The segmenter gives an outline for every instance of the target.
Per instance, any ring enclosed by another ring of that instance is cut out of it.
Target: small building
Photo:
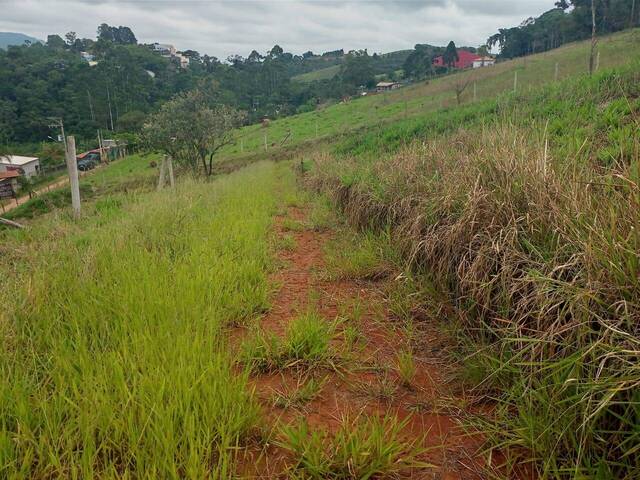
[[[13,155],[8,155],[0,157],[0,171],[17,171],[20,175],[24,175],[25,177],[30,178],[38,175],[40,171],[40,165],[38,157],[29,157]]]
[[[491,66],[495,64],[495,60],[493,57],[485,56],[473,61],[473,68],[481,68],[487,66]]]
[[[95,59],[94,55],[84,51],[79,53],[82,59],[88,63],[89,63],[95,60]]]
[[[155,51],[166,57],[173,57],[176,53],[176,49],[173,45],[167,44],[154,43],[152,46],[154,51]]]
[[[172,58],[179,64],[180,68],[185,69],[189,66],[190,61],[189,57],[182,55],[184,54],[176,53]]]
[[[0,171],[0,200],[6,198],[10,198],[14,197],[19,188],[18,182],[19,172],[12,170],[7,171]]]
[[[379,92],[384,92],[394,90],[400,88],[400,83],[396,82],[379,82],[376,86],[376,91]]]
[[[473,66],[475,61],[481,59],[482,57],[474,53],[470,52],[466,50],[458,49],[457,51],[458,59],[453,65],[454,68],[459,69],[464,69],[469,68]],[[444,61],[444,56],[438,56],[433,59],[433,65],[437,67],[447,67]]]

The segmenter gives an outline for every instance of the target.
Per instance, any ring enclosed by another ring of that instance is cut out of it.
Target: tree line
[[[0,144],[15,144],[42,141],[56,134],[49,127],[52,117],[62,118],[70,131],[80,138],[95,138],[97,128],[123,133],[138,133],[149,115],[158,111],[162,105],[178,94],[196,89],[214,82],[217,90],[217,102],[245,112],[244,122],[255,122],[266,116],[273,118],[314,109],[319,103],[353,93],[361,86],[371,87],[381,68],[397,68],[398,64],[390,64],[388,59],[362,51],[345,52],[341,50],[316,54],[310,51],[298,56],[287,52],[277,45],[263,54],[255,50],[246,57],[235,55],[223,60],[192,50],[179,52],[190,59],[190,66],[185,69],[154,51],[152,45],[139,44],[130,27],[103,24],[98,27],[96,39],[79,38],[74,31],[63,35],[49,35],[45,44],[36,43],[0,50]],[[333,65],[340,65],[340,72],[332,79],[309,83],[294,81],[293,76]]]
[[[517,27],[501,29],[487,40],[487,45],[491,48],[498,45],[500,49],[500,56],[504,58],[513,58],[541,52],[556,48],[566,43],[587,39],[592,36],[592,7],[594,7],[596,29],[599,35],[618,31],[639,25],[640,15],[635,0],[561,0],[555,3],[555,7],[536,18],[530,17]]]

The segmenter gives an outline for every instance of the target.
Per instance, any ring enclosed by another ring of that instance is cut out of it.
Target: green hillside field
[[[280,478],[412,478],[414,474],[443,477],[459,466],[452,478],[637,479],[640,468],[640,35],[639,29],[600,39],[600,71],[586,75],[588,42],[474,71],[467,71],[391,92],[240,130],[242,143],[228,148],[219,160],[219,175],[206,180],[181,171],[175,188],[156,191],[157,156],[135,155],[106,166],[83,178],[83,215],[74,220],[65,193],[43,205],[37,197],[14,214],[28,229],[0,229],[0,374],[0,478],[256,478],[245,470]],[[422,422],[445,417],[464,437],[440,436]],[[339,399],[360,410],[355,418],[336,410]],[[458,104],[453,86],[467,84]],[[478,448],[470,452],[455,449],[475,441]]]
[[[305,83],[309,83],[314,81],[330,79],[337,75],[340,70],[340,65],[334,65],[316,70],[303,74],[292,77],[292,80]]]
[[[540,54],[503,62],[483,69],[465,71],[426,82],[422,82],[384,94],[367,96],[314,111],[270,122],[268,128],[258,125],[243,127],[238,134],[239,138],[235,145],[229,146],[219,154],[222,160],[228,160],[253,154],[264,155],[266,135],[267,152],[274,156],[279,155],[281,142],[290,134],[286,142],[286,147],[330,139],[335,136],[348,135],[352,132],[408,118],[427,116],[437,111],[450,109],[457,105],[455,89],[458,85],[467,85],[460,99],[462,104],[468,104],[474,101],[474,84],[476,101],[495,98],[513,91],[514,79],[517,72],[517,89],[521,93],[555,81],[556,63],[558,67],[558,80],[584,74],[588,71],[589,42],[579,42]],[[634,29],[602,38],[599,43],[600,55],[600,70],[626,64],[640,57],[640,29]]]

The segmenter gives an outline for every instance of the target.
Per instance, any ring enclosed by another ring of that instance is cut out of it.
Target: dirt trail
[[[44,187],[34,191],[31,196],[27,195],[22,196],[8,201],[0,207],[0,212],[4,213],[14,209],[23,204],[27,202],[32,198],[34,198],[41,194],[45,193],[63,186],[68,183],[68,178],[64,178],[49,184]]]
[[[354,280],[330,281],[320,275],[324,266],[324,246],[333,236],[333,232],[317,232],[307,229],[300,231],[284,231],[285,218],[303,223],[308,215],[304,209],[290,208],[286,216],[277,217],[275,231],[278,236],[293,236],[296,248],[279,253],[283,266],[271,279],[280,287],[274,298],[271,310],[261,321],[261,327],[282,336],[290,320],[312,305],[325,320],[331,321],[344,312],[345,306],[356,305],[361,309],[361,330],[364,347],[356,358],[357,367],[344,372],[327,371],[324,386],[317,397],[305,405],[294,408],[280,408],[274,404],[274,394],[294,390],[299,383],[299,375],[288,370],[272,374],[254,375],[251,379],[270,424],[287,423],[303,415],[311,426],[334,430],[346,414],[396,415],[401,419],[409,419],[403,435],[412,440],[424,438],[424,446],[430,448],[420,459],[436,466],[408,472],[404,478],[426,479],[467,480],[482,478],[482,461],[478,453],[480,439],[467,435],[459,426],[454,409],[445,406],[452,405],[449,391],[444,380],[446,373],[442,351],[445,347],[433,327],[422,326],[417,342],[412,343],[418,373],[409,387],[403,386],[397,371],[397,353],[408,342],[385,305],[381,282]],[[284,478],[284,470],[291,462],[286,452],[270,444],[259,451],[250,451],[241,463],[240,474],[249,478]],[[241,331],[235,340],[243,338],[246,333]]]

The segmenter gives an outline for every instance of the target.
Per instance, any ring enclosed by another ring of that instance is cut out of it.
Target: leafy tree
[[[39,156],[41,165],[45,170],[47,167],[56,166],[65,163],[65,152],[64,147],[62,143],[54,142],[47,142],[49,143],[44,143],[41,152]]]
[[[527,55],[533,53],[543,52],[569,42],[587,39],[592,36],[594,23],[597,31],[601,34],[618,31],[634,25],[634,19],[636,12],[635,0],[560,0],[555,3],[556,8],[548,11],[536,18],[527,19],[517,27],[501,29],[487,40],[489,47],[500,45],[501,57],[512,58]]]
[[[406,76],[419,79],[429,76],[433,73],[433,58],[438,55],[443,53],[443,48],[425,44],[417,44],[409,55],[404,63],[403,68]]]
[[[345,57],[340,73],[340,77],[346,88],[351,92],[360,86],[372,87],[375,83],[372,62],[372,58],[368,55],[367,50],[355,50],[349,52]]]
[[[68,46],[72,46],[74,45],[77,38],[77,36],[76,32],[71,31],[65,34],[65,36],[66,42]]]
[[[6,145],[9,141],[13,139],[14,133],[14,126],[17,119],[16,114],[16,108],[14,103],[7,100],[2,100],[0,97],[0,145]]]
[[[142,128],[146,119],[146,113],[136,110],[125,113],[119,117],[117,123],[117,128],[119,132],[139,132]]]
[[[444,63],[447,67],[452,68],[459,59],[455,43],[452,40],[447,46],[443,55],[443,59]]]
[[[196,172],[201,165],[205,173],[209,176],[213,174],[213,159],[218,150],[234,141],[233,130],[242,123],[245,117],[244,113],[228,106],[213,104],[208,94],[199,89],[178,95],[173,99],[165,104],[158,113],[152,115],[144,127],[143,136],[149,145],[170,155],[178,161],[189,166]]]
[[[269,58],[277,58],[283,55],[284,51],[280,46],[276,44],[269,52],[268,55]]]
[[[58,35],[48,35],[46,44],[49,48],[58,49],[64,49],[67,45],[63,39]]]
[[[255,50],[253,50],[248,57],[247,60],[250,63],[257,63],[261,62],[264,58],[260,53]]]
[[[103,22],[98,28],[98,39],[122,45],[128,45],[137,44],[137,40],[131,29],[125,26],[113,27]]]

